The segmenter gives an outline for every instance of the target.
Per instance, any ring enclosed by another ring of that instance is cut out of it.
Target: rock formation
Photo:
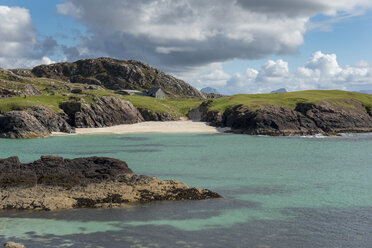
[[[271,106],[269,105],[253,110],[241,105],[228,109],[223,113],[209,110],[208,107],[211,101],[206,101],[197,108],[189,113],[189,118],[198,119],[209,122],[215,126],[231,127],[234,133],[240,133],[258,135],[284,136],[293,135],[312,135],[320,133],[327,135],[333,135],[343,132],[372,132],[372,118],[370,110],[357,101],[343,99],[345,100],[326,100],[316,103],[297,103],[295,109],[279,106]]]
[[[0,159],[0,198],[0,209],[50,210],[89,207],[121,207],[133,203],[166,200],[198,200],[222,197],[216,193],[202,189],[190,187],[178,181],[170,180],[162,180],[152,177],[134,174],[128,167],[126,163],[117,159],[98,157],[67,159],[55,156],[42,156],[40,160],[27,164],[22,164],[16,156],[5,159]]]
[[[172,115],[167,112],[154,112],[147,109],[142,108],[138,108],[138,110],[141,114],[145,122],[146,121],[175,121],[180,119]]]
[[[127,89],[140,90],[159,87],[170,97],[190,97],[205,98],[202,93],[190,85],[147,64],[137,61],[131,60],[127,61],[108,58],[99,58],[97,59],[91,59],[81,60],[71,63],[60,63],[48,65],[41,65],[33,68],[32,73],[38,77],[43,77],[76,83],[82,83],[87,84],[100,85],[113,90]]]
[[[105,96],[94,98],[94,103],[88,104],[82,99],[77,99],[63,102],[60,107],[65,113],[56,114],[53,110],[45,107],[35,106],[16,111],[12,111],[0,116],[0,138],[32,138],[49,136],[53,132],[62,132],[71,133],[75,127],[101,127],[125,124],[131,124],[143,121],[141,113],[129,102],[113,97]]]
[[[0,116],[0,138],[29,138],[42,137],[49,136],[51,132],[65,132],[69,133],[72,132],[71,126],[59,115],[50,109],[44,107],[38,106],[34,106],[27,109],[18,111],[12,111]]]
[[[69,122],[71,126],[79,128],[84,127],[86,128],[91,127],[101,127],[117,125],[124,124],[130,124],[137,123],[143,121],[143,118],[141,114],[130,102],[122,100],[116,97],[104,96],[105,97],[93,98],[94,103],[90,104],[86,103],[83,99],[77,99],[61,103],[60,107],[69,117]]]

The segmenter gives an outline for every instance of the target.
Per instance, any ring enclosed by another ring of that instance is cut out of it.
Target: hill
[[[203,94],[195,88],[185,82],[142,62],[131,60],[128,61],[109,58],[99,58],[97,59],[87,59],[74,62],[69,62],[38,66],[32,69],[31,73],[36,77],[53,79],[67,82],[101,86],[111,90],[120,90],[125,89],[142,91],[143,90],[153,88],[160,88],[171,98],[204,98]]]
[[[237,95],[210,100],[205,102],[197,109],[190,113],[190,118],[195,118],[199,116],[201,120],[210,122],[214,125],[231,127],[237,133],[272,135],[312,135],[320,133],[328,135],[332,135],[342,132],[372,132],[372,95],[335,90],[314,90],[312,91],[306,91],[282,93],[271,94]]]

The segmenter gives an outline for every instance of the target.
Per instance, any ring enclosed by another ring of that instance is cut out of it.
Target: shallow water
[[[119,158],[127,162],[136,173],[157,176],[163,179],[178,179],[190,185],[211,189],[223,195],[223,199],[199,201],[157,202],[125,209],[85,209],[51,212],[0,212],[0,243],[9,240],[18,241],[30,247],[262,247],[372,247],[372,135],[348,135],[330,138],[281,138],[223,134],[146,134],[142,135],[110,135],[66,136],[27,140],[0,140],[0,158],[16,155],[24,162],[30,162],[45,154],[52,154],[70,158],[84,156],[103,156]]]

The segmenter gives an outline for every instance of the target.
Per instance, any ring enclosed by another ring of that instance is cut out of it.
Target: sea
[[[306,137],[273,137],[225,134],[190,134],[70,135],[38,139],[16,140],[0,139],[0,157],[18,156],[22,162],[31,162],[47,154],[57,155],[67,158],[94,156],[114,157],[125,161],[134,172],[164,179],[176,179],[193,186],[209,189],[221,194],[223,198],[198,201],[176,201],[141,204],[121,209],[79,209],[64,211],[0,211],[0,244],[9,241],[23,243],[27,248],[54,247],[85,247],[89,248],[116,247],[141,248],[153,247],[212,248],[220,247],[275,248],[310,248],[314,247],[339,248],[349,248],[372,247],[372,134],[345,134],[339,137],[310,136]]]

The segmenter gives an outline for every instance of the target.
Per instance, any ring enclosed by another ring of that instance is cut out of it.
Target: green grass
[[[62,101],[67,100],[68,100],[68,96],[57,95],[51,96],[45,95],[41,95],[39,96],[29,96],[25,98],[23,97],[14,97],[10,98],[0,99],[0,113],[5,113],[10,111],[19,109],[36,105],[47,107],[51,109],[56,112],[60,112],[63,110],[59,109],[59,105]]]
[[[157,99],[152,97],[140,96],[123,96],[122,99],[129,101],[136,107],[139,108],[147,109],[153,112],[157,112],[162,113],[167,112],[174,116],[179,117],[186,116],[189,111],[199,106],[203,101],[199,99]]]
[[[307,90],[309,91],[304,91],[269,94],[241,94],[217,99],[213,100],[209,108],[210,110],[215,111],[223,112],[227,109],[240,105],[244,106],[251,109],[258,109],[268,105],[274,105],[286,107],[293,109],[296,107],[296,104],[301,102],[314,103],[320,102],[326,100],[332,104],[341,107],[355,108],[355,106],[343,100],[357,100],[366,106],[366,108],[372,108],[372,95],[354,92],[350,92],[337,90]]]

